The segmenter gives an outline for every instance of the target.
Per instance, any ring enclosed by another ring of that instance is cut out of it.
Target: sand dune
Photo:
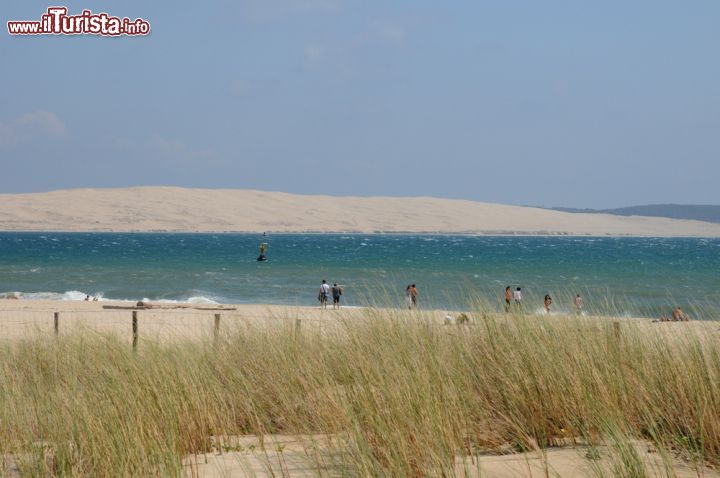
[[[573,214],[536,208],[424,197],[403,198],[391,197],[337,197],[314,195],[301,195],[250,190],[192,189],[171,187],[136,187],[117,189],[78,189],[26,194],[0,194],[0,231],[100,231],[245,232],[382,232],[557,235],[701,236],[720,237],[720,225],[697,221],[632,216],[625,217],[597,214]]]

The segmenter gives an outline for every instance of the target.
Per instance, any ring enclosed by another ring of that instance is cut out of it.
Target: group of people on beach
[[[661,316],[659,320],[661,322],[680,322],[689,321],[690,319],[687,313],[686,313],[679,307],[675,307],[672,312],[671,316],[667,317],[668,316]]]
[[[417,308],[418,302],[418,292],[415,283],[406,286],[405,293],[405,302],[408,309],[413,309]]]
[[[318,295],[318,299],[321,308],[327,308],[328,299],[331,294],[333,301],[332,309],[340,309],[340,299],[343,293],[343,287],[339,285],[335,282],[331,288],[325,279],[323,279],[320,288]]]
[[[505,289],[505,311],[510,312],[513,300],[517,309],[522,309],[522,300],[523,300],[521,287],[518,287],[513,291],[511,286],[507,286]]]
[[[508,313],[512,310],[513,301],[517,310],[522,310],[523,296],[521,287],[517,287],[513,291],[511,286],[507,286],[504,292],[505,306],[505,312]],[[549,293],[544,296],[543,307],[544,314],[550,314],[551,307],[554,301]],[[580,294],[577,293],[574,302],[576,314],[581,314],[584,306],[583,300]]]
[[[340,301],[343,294],[343,287],[333,282],[332,288],[325,279],[323,279],[318,292],[318,299],[321,308],[326,308],[331,295],[332,297],[332,309],[340,309]],[[521,311],[523,307],[523,293],[522,288],[518,286],[513,290],[512,286],[507,285],[504,291],[504,308],[506,313],[510,313],[513,309],[513,304],[516,311]],[[418,292],[416,284],[414,283],[406,286],[405,293],[405,304],[408,309],[412,310],[418,308]],[[673,322],[690,321],[689,316],[680,307],[676,307],[672,312],[671,317],[664,316],[654,321],[665,322]],[[575,314],[580,315],[583,313],[584,301],[581,294],[577,293],[574,299]],[[543,314],[550,315],[553,300],[550,294],[545,294],[543,302]],[[88,296],[85,300],[90,300]]]
[[[342,286],[334,283],[332,287],[323,278],[318,293],[318,299],[321,308],[327,308],[329,297],[332,296],[332,305],[333,309],[340,309],[340,300],[344,290]],[[405,292],[405,302],[408,309],[413,309],[417,308],[418,302],[418,291],[415,283],[407,285]]]

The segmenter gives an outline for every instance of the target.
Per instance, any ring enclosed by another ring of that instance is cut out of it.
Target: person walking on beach
[[[521,287],[517,287],[515,291],[513,293],[513,297],[515,304],[518,309],[522,309],[522,298],[523,300],[522,294]]]
[[[332,289],[333,305],[333,309],[339,309],[340,307],[340,298],[343,292],[343,288],[336,283],[334,283]]]
[[[330,287],[323,278],[320,288],[318,298],[320,302],[321,308],[326,308],[327,306],[328,296],[330,292]]]
[[[584,305],[583,300],[580,294],[579,293],[576,295],[575,302],[576,315],[580,315],[582,314],[582,310]]]
[[[510,285],[505,288],[505,312],[509,314],[511,306],[511,301],[513,297],[513,293]]]
[[[544,308],[545,314],[550,314],[550,308],[552,304],[552,299],[550,295],[548,294],[546,294],[544,300]]]
[[[405,302],[406,306],[408,309],[412,309],[411,285],[409,283],[406,287],[405,292]]]
[[[417,308],[418,292],[415,284],[411,284],[410,289],[411,308],[413,309]]]

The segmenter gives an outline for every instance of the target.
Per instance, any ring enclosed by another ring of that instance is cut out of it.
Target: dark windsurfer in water
[[[263,235],[261,243],[259,247],[259,256],[257,257],[257,261],[267,261],[266,253],[268,248],[268,245],[266,241],[266,233],[263,233]]]

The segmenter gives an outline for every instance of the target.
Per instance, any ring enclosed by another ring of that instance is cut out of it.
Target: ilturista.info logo
[[[48,8],[38,21],[8,21],[7,26],[9,35],[79,35],[84,34],[106,36],[128,36],[149,35],[151,28],[149,22],[141,18],[132,19],[125,17],[123,18],[112,16],[104,12],[100,13],[94,13],[87,9],[76,15],[68,15],[67,7],[57,6]]]

